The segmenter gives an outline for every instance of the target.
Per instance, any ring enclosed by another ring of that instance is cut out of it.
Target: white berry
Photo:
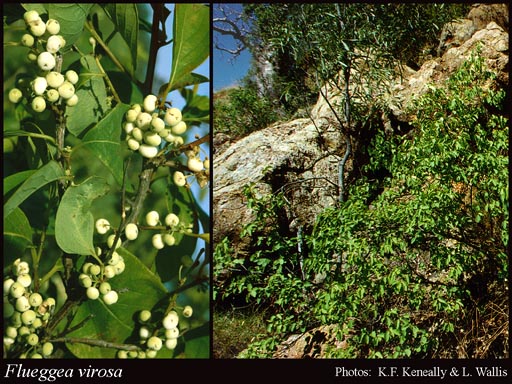
[[[110,290],[112,291],[110,291],[104,295],[103,296],[103,301],[106,303],[104,304],[110,305],[115,304],[118,300],[118,295],[116,291]]]
[[[193,173],[200,172],[203,168],[203,162],[199,159],[196,157],[191,157],[193,158],[189,158],[187,162],[187,166],[191,172],[195,172]]]
[[[170,350],[174,350],[176,348],[177,344],[177,339],[167,339],[165,343],[166,348]]]
[[[99,295],[100,295],[99,290],[95,287],[88,287],[86,293],[88,298],[92,300],[94,300],[98,299]]]
[[[152,238],[152,243],[153,247],[159,250],[163,248],[164,248],[164,244],[163,239],[161,234],[154,234]]]
[[[36,95],[41,95],[45,92],[48,85],[47,81],[45,77],[39,77],[41,76],[37,77],[33,80],[32,85],[33,90]]]
[[[191,317],[193,313],[193,310],[191,306],[188,305],[184,307],[183,312],[183,316],[187,318]]]
[[[143,103],[143,107],[145,111],[150,113],[154,111],[156,109],[157,103],[157,96],[150,94],[145,97]]]
[[[33,324],[37,317],[35,311],[29,309],[29,310],[26,311],[22,313],[21,318],[23,324],[28,326]]]
[[[46,108],[46,102],[44,98],[40,96],[36,96],[32,101],[32,107],[35,112],[43,112]]]
[[[47,89],[46,96],[47,100],[52,103],[56,102],[59,100],[60,96],[59,92],[55,89],[49,89],[48,91]]]
[[[28,344],[34,346],[38,344],[39,340],[39,338],[37,334],[33,333],[26,338]]]
[[[108,220],[103,218],[101,218],[97,220],[95,224],[96,232],[99,234],[105,234],[110,228],[110,224]]]
[[[151,124],[152,130],[157,133],[158,133],[164,130],[165,128],[165,122],[160,118],[156,116],[154,116],[153,118],[152,116]]]
[[[10,102],[15,103],[17,103],[21,101],[23,97],[22,91],[17,88],[14,88],[10,90],[8,97]]]
[[[152,350],[157,351],[159,351],[162,347],[162,341],[159,337],[155,336],[153,336],[149,338],[147,342],[147,347]]]
[[[163,235],[163,240],[165,244],[169,246],[173,246],[174,245],[176,241],[175,238],[172,234],[167,233]]]
[[[47,41],[46,50],[51,53],[57,53],[62,47],[63,40],[58,36],[57,35],[53,35],[49,37]]]
[[[109,248],[112,248],[113,244],[114,246],[114,241],[116,236],[115,234],[111,234],[107,239],[107,244]],[[122,244],[122,242],[120,238],[118,238],[115,248],[115,249],[119,248]]]
[[[186,179],[183,173],[179,171],[176,171],[173,176],[173,180],[176,185],[179,186],[184,186],[186,183]]]
[[[45,51],[40,54],[39,55],[37,59],[38,66],[43,70],[45,71],[49,71],[53,69],[56,65],[56,60],[53,54]]]
[[[127,144],[130,149],[134,151],[137,151],[140,147],[140,142],[133,138],[134,137],[129,137],[127,141]]]
[[[29,24],[35,21],[40,20],[40,17],[38,12],[34,10],[29,10],[31,11],[26,11],[24,14],[24,20],[26,24]]]
[[[148,310],[142,310],[139,314],[139,321],[143,323],[148,322],[151,317],[151,312]]]
[[[159,215],[157,211],[151,211],[147,213],[145,218],[146,220],[147,225],[151,226],[155,226],[158,224],[159,220]]]
[[[143,130],[145,130],[149,128],[151,124],[152,118],[152,117],[149,113],[145,112],[140,112],[142,113],[139,113],[135,122],[138,127]]]
[[[60,94],[62,98],[67,99],[71,98],[75,93],[75,89],[74,85],[70,82],[66,80],[60,87],[58,87],[59,94]]]
[[[43,36],[46,31],[46,24],[40,19],[31,23],[29,29],[30,29],[30,33],[35,36],[38,37]]]
[[[174,311],[170,311],[164,318],[162,322],[163,325],[165,329],[169,329],[176,328],[178,325],[179,319],[178,314]]]
[[[168,226],[173,227],[178,225],[179,223],[179,218],[176,214],[172,213],[169,213],[165,218],[165,224]]]
[[[106,295],[108,293],[112,290],[111,287],[110,283],[109,283],[105,281],[101,283],[99,287],[99,291],[102,295]]]
[[[34,37],[30,34],[24,34],[22,37],[21,42],[24,46],[28,47],[32,47],[33,46],[35,41]]]
[[[78,82],[79,78],[78,74],[73,70],[68,70],[65,74],[66,80],[70,82],[70,83],[74,85]]]
[[[177,339],[179,336],[179,330],[176,326],[175,328],[166,329],[165,333],[165,337],[168,339]]]
[[[50,356],[53,352],[53,348],[54,350],[53,344],[49,342],[45,342],[43,345],[42,350],[42,355],[45,356]]]
[[[179,123],[182,119],[182,115],[181,111],[177,108],[172,108],[166,109],[164,120],[167,124],[171,126],[171,127]]]
[[[70,107],[72,107],[78,104],[78,99],[79,101],[77,94],[75,94],[70,97],[70,98],[66,100],[66,105]]]
[[[133,223],[130,223],[126,225],[125,230],[125,235],[128,240],[135,240],[138,236],[138,229],[137,225]]]
[[[185,122],[183,121],[181,121],[175,125],[171,127],[171,132],[176,135],[180,135],[186,132],[187,128],[187,126]]]
[[[60,31],[60,24],[57,20],[53,19],[49,19],[46,23],[46,28],[49,34],[54,35],[58,34]]]
[[[37,307],[42,304],[43,300],[42,295],[36,292],[34,293],[32,293],[29,297],[29,302],[32,307]]]
[[[18,312],[24,312],[30,309],[30,305],[29,300],[26,296],[22,296],[18,298],[17,297],[15,307]]]
[[[22,285],[23,287],[27,288],[31,285],[32,281],[32,279],[30,275],[28,274],[22,274],[18,276],[16,281]]]

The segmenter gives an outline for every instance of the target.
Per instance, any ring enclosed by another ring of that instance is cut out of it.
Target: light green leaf
[[[109,105],[107,101],[107,90],[100,70],[93,55],[86,55],[81,58],[82,71],[81,78],[85,78],[86,74],[92,74],[88,77],[88,81],[85,81],[76,92],[80,102],[75,106],[66,108],[66,114],[67,118],[66,122],[68,131],[77,136],[100,120],[109,109]]]
[[[210,322],[203,324],[200,328],[193,329],[185,334],[185,358],[209,358],[210,344]]]
[[[56,181],[65,177],[64,171],[58,163],[54,161],[50,161],[36,171],[29,177],[26,180],[16,191],[4,205],[4,220],[22,203],[31,195],[42,187],[51,182]]]
[[[132,59],[132,64],[131,68],[136,69],[137,59],[138,34],[139,26],[139,22],[137,6],[135,3],[109,3],[104,5],[104,7],[114,24],[116,29],[121,35],[127,44],[130,50]]]
[[[118,104],[115,108],[108,113],[102,120],[87,132],[83,139],[83,145],[95,155],[109,170],[113,175],[117,183],[121,186],[123,175],[123,163],[120,142],[122,121],[124,115],[131,106],[124,104]]]
[[[32,234],[33,234],[31,226],[25,214],[20,208],[16,208],[11,214],[4,219],[4,235],[3,239],[4,243],[3,247],[6,258],[4,261],[9,260],[12,254],[15,259],[14,255],[20,255],[27,246],[28,245],[32,244]]]
[[[70,254],[87,255],[95,255],[95,248],[93,243],[94,225],[94,218],[90,210],[92,202],[96,199],[106,194],[109,190],[109,186],[104,179],[97,177],[91,177],[79,185],[69,187],[64,194],[56,214],[55,230],[57,245],[65,252]]]
[[[66,41],[66,47],[70,47],[79,37],[84,29],[84,25],[90,10],[94,4],[82,3],[48,3],[48,16],[59,21],[61,27],[59,34],[63,36]]]
[[[85,322],[84,326],[77,329],[69,334],[68,337],[97,339],[118,343],[138,343],[138,340],[129,339],[137,325],[134,319],[138,311],[145,309],[154,311],[154,306],[166,297],[167,292],[159,278],[140,262],[138,258],[123,248],[118,248],[117,252],[123,257],[126,267],[123,273],[109,280],[112,289],[118,292],[119,300],[113,305],[109,306],[103,303],[102,299],[85,301],[80,307],[70,326],[72,327],[85,319],[92,313],[94,317]],[[76,344],[67,343],[68,348],[75,356],[81,358],[115,358],[116,349],[98,347],[75,343]],[[169,302],[164,302],[165,307]]]
[[[168,85],[167,93],[186,76],[191,73],[194,69],[204,62],[209,55],[210,50],[209,43],[210,40],[209,35],[210,16],[209,7],[201,4],[176,4],[175,8],[173,30],[173,52],[171,74]]]

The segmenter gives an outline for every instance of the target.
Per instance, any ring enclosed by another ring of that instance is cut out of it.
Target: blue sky
[[[239,80],[241,80],[246,74],[250,66],[251,56],[248,50],[244,50],[240,55],[236,57],[226,52],[219,50],[214,47],[213,52],[213,84],[214,92],[226,87],[237,85]],[[234,39],[229,36],[218,34],[214,32],[214,41],[219,40],[220,45],[232,50],[236,45]],[[242,9],[240,4],[229,4],[229,7],[238,11]],[[214,6],[214,17],[216,16],[215,11],[215,3]],[[228,6],[226,3],[222,5]]]

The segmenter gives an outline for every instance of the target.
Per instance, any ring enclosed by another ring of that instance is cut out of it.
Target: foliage
[[[493,75],[477,52],[442,86],[433,87],[415,103],[414,137],[376,135],[368,149],[370,160],[364,171],[367,175],[352,185],[349,199],[336,208],[326,210],[317,220],[313,232],[308,238],[309,257],[305,258],[303,270],[307,278],[302,281],[297,267],[296,238],[283,238],[272,224],[276,221],[277,208],[284,204],[281,196],[259,197],[247,195],[257,218],[243,232],[256,240],[257,247],[250,258],[233,260],[218,250],[217,258],[237,272],[219,290],[225,299],[243,293],[249,302],[264,303],[272,310],[268,319],[268,328],[272,336],[253,343],[247,357],[268,357],[286,334],[321,324],[339,324],[339,339],[348,340],[348,347],[330,350],[330,356],[339,358],[484,357],[502,357],[507,354],[506,309],[508,265],[508,121],[504,114],[506,96],[503,89],[496,88]],[[372,175],[383,168],[388,176],[375,180]],[[483,335],[490,333],[496,336],[485,344]],[[316,276],[324,276],[319,285],[311,285]],[[483,322],[476,321],[477,317],[487,319]]]
[[[193,72],[209,57],[209,11],[207,6],[176,4],[169,9],[163,4],[148,5],[126,4],[27,4],[4,5],[4,95],[4,179],[4,288],[12,286],[17,280],[29,282],[22,297],[42,297],[42,304],[35,300],[28,312],[38,313],[33,325],[21,315],[18,300],[11,294],[4,295],[4,358],[29,357],[103,358],[124,357],[208,357],[209,333],[208,257],[207,250],[209,218],[191,187],[196,181],[203,189],[207,187],[209,171],[201,144],[208,142],[209,98],[198,93],[198,85],[210,80]],[[138,151],[127,145],[132,135],[127,115],[138,108],[137,117],[144,112],[154,119],[161,119],[167,135],[150,146],[149,135],[155,139],[153,129],[146,126],[146,141],[137,143],[147,149]],[[155,77],[157,52],[168,44],[173,52],[163,74]],[[72,85],[73,96],[50,84],[50,76],[62,76]],[[166,212],[156,226],[146,225],[144,216],[149,211]],[[41,65],[39,58],[45,55],[58,64],[48,70]],[[42,91],[36,90],[36,78],[49,80]],[[32,101],[38,97],[45,101],[46,108],[37,109]],[[166,239],[166,248],[156,247],[155,235]],[[151,311],[151,320],[137,320],[143,310]],[[56,51],[49,46],[51,39],[62,42]],[[176,113],[182,126],[168,116],[171,110]],[[144,336],[143,327],[152,331],[155,338]],[[14,88],[22,90],[20,99],[10,91]],[[162,26],[172,19],[172,32]],[[169,322],[173,325],[173,337],[167,334]],[[181,101],[184,106],[178,110],[171,104]],[[175,221],[168,220],[168,212],[177,216]],[[49,96],[58,89],[55,100]],[[153,27],[148,19],[153,16]]]
[[[244,86],[225,90],[218,92],[214,97],[214,106],[215,113],[213,119],[215,132],[221,132],[227,134],[232,138],[242,137],[252,132],[263,128],[276,121],[278,116],[275,106],[270,99],[258,93],[254,86],[248,80]]]
[[[277,72],[275,88],[284,96],[280,100],[290,108],[308,105],[315,100],[319,89],[327,80],[331,80],[357,56],[366,55],[368,50],[390,64],[401,62],[418,68],[425,51],[430,51],[437,42],[441,27],[447,22],[466,15],[469,6],[461,4],[372,4],[368,3],[338,4],[317,4],[283,3],[281,4],[250,4],[245,6],[245,12],[253,18],[254,34],[259,38],[261,46],[268,46],[274,53],[274,59]]]

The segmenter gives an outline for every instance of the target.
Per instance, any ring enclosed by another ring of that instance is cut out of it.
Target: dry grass
[[[214,311],[213,320],[213,358],[222,359],[230,359],[237,358],[237,355],[241,352],[259,335],[267,333],[263,314],[254,310],[248,309],[241,310],[237,309],[228,310]]]

